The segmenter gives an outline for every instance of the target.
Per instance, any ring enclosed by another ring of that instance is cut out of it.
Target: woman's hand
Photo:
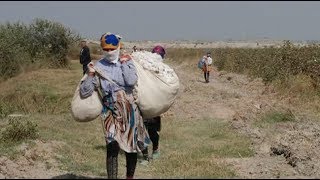
[[[94,76],[95,72],[95,69],[93,68],[94,66],[93,62],[91,62],[87,65],[88,69],[89,72],[87,73],[91,76]]]
[[[121,64],[132,59],[132,57],[128,54],[124,55],[123,54],[120,58],[120,62]]]

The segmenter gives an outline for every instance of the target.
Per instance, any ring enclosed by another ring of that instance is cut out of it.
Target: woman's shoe
[[[153,150],[152,157],[154,159],[158,159],[160,156],[160,151],[158,150],[154,151]]]
[[[149,161],[149,157],[144,155],[143,157],[139,162],[139,164],[146,166],[148,165]]]
[[[147,166],[149,163],[149,161],[147,160],[142,160],[138,163],[144,166]]]

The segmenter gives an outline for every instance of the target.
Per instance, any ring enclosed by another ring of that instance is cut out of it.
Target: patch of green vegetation
[[[16,117],[14,118],[10,118],[8,124],[2,132],[1,130],[1,141],[5,143],[21,142],[25,140],[31,139],[35,139],[39,137],[39,133],[38,135],[39,130],[37,124],[27,119],[25,119],[20,117]]]
[[[3,156],[5,156],[9,158],[10,159],[15,159],[19,157],[20,156],[21,156],[20,152],[16,147],[21,143],[19,142],[1,142],[0,145],[0,154]]]
[[[259,127],[264,127],[278,123],[292,122],[295,121],[295,117],[293,113],[289,110],[285,111],[280,111],[280,110],[278,111],[269,111],[261,115],[261,116],[254,124]]]
[[[7,92],[6,94],[1,97],[2,101],[0,104],[0,115],[3,117],[15,111],[26,113],[57,113],[68,112],[70,104],[69,99],[73,96],[66,94],[59,94],[57,89],[52,86],[45,83],[30,81],[32,82],[20,83],[19,87],[18,85],[14,87],[14,91]]]
[[[15,109],[12,105],[12,104],[5,103],[3,100],[3,97],[2,99],[1,97],[2,100],[0,100],[0,118],[4,118],[5,117],[11,113],[15,111]]]
[[[204,117],[205,118],[195,119],[192,121],[185,121],[178,119],[167,119],[163,120],[163,126],[165,127],[160,133],[161,155],[164,160],[158,161],[154,161],[150,167],[150,172],[153,177],[162,178],[171,178],[175,177],[186,178],[201,178],[205,177],[212,178],[225,178],[236,177],[235,173],[226,165],[219,162],[219,158],[224,157],[249,157],[253,155],[253,151],[251,147],[251,142],[249,138],[238,133],[230,127],[228,123],[215,119]]]
[[[76,42],[80,40],[80,36],[69,28],[60,23],[44,19],[36,18],[30,24],[26,24],[19,22],[13,23],[7,22],[0,25],[0,76],[5,79],[13,77],[24,71],[24,69],[32,67],[33,69],[41,67],[50,67],[54,68],[67,67],[69,63],[67,56],[70,50],[70,47]]]
[[[71,114],[51,115],[44,116],[44,115],[39,114],[34,116],[34,117],[39,124],[40,130],[40,134],[41,138],[47,141],[53,140],[65,142],[65,144],[58,149],[56,157],[59,163],[59,167],[64,170],[77,174],[93,174],[98,175],[105,174],[106,170],[105,159],[106,155],[106,151],[102,128],[101,126],[100,119],[85,123],[79,123],[72,119]]]
[[[194,48],[168,48],[167,53],[168,63],[173,62],[180,65],[185,63],[184,67],[193,70],[197,69],[197,61],[208,51],[212,52],[214,66],[220,71],[225,71],[246,74],[255,78],[262,78],[266,83],[270,83],[277,81],[284,85],[288,84],[292,84],[291,80],[300,75],[305,76],[309,78],[307,85],[310,86],[307,91],[315,91],[320,89],[320,52],[319,54],[320,44],[309,44],[305,46],[298,46],[289,41],[283,41],[280,47],[271,46],[260,48],[232,48],[228,47],[222,48],[198,49]],[[298,93],[304,94],[306,91],[302,91]]]
[[[266,114],[265,115],[262,119],[263,122],[270,123],[272,123],[287,122],[294,121],[295,119],[295,117],[291,111],[287,111],[289,112],[270,112]]]
[[[9,118],[1,119],[0,128],[1,129],[0,134],[0,154],[7,157],[12,160],[17,158],[22,155],[18,147],[23,143],[25,143],[30,147],[34,146],[33,140],[39,138],[39,129],[36,123],[32,120],[27,117],[11,117]]]

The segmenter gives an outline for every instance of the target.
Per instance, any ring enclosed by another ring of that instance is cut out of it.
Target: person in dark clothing
[[[86,44],[86,41],[84,40],[82,41],[81,42],[81,48],[82,48],[80,52],[80,64],[84,65],[83,66],[83,74],[85,74],[88,69],[87,65],[91,62],[90,52],[89,48]]]
[[[154,159],[156,159],[160,157],[159,144],[159,137],[160,139],[159,133],[161,129],[161,117],[159,116],[157,116],[150,119],[144,119],[144,123],[148,132],[150,138],[153,146],[152,157]],[[157,46],[153,48],[152,53],[156,53],[159,54],[164,60],[165,53],[166,55],[165,49],[161,46]],[[148,147],[146,149],[142,151],[143,156],[143,160],[139,163],[145,165],[149,162]]]
[[[137,52],[138,50],[136,46],[133,46],[133,51],[131,52]]]
[[[147,130],[152,143],[152,158],[155,159],[159,158],[160,154],[159,147],[159,137],[160,139],[159,133],[161,129],[161,118],[162,117],[158,116],[150,119],[145,119],[144,122],[145,126]],[[144,161],[141,162],[141,164],[145,164],[149,161],[148,148],[148,146],[146,149],[142,151]]]

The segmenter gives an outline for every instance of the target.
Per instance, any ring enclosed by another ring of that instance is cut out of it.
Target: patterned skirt
[[[138,107],[135,102],[132,94],[127,94],[122,90],[115,92],[116,97],[116,101],[111,105],[104,101],[103,111],[102,112],[101,117],[106,139],[107,144],[113,141],[117,141],[121,149],[128,153],[139,152],[143,151],[151,142],[143,121],[140,111]]]

